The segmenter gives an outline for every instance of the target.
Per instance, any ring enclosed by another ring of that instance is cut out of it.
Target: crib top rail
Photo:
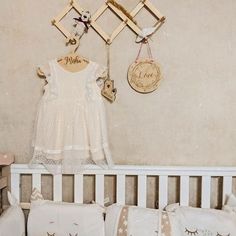
[[[126,176],[137,176],[137,206],[146,207],[147,203],[147,177],[151,176],[158,177],[158,188],[157,192],[158,198],[158,208],[163,209],[168,203],[168,186],[169,188],[168,178],[172,176],[180,177],[180,184],[179,199],[180,205],[188,206],[190,201],[190,177],[201,177],[201,208],[210,208],[211,204],[211,191],[212,177],[222,177],[222,192],[220,193],[222,198],[222,204],[224,204],[226,197],[233,191],[233,177],[236,177],[236,167],[198,167],[164,166],[149,166],[127,165],[117,165],[110,169],[101,169],[99,166],[89,165],[84,168],[83,172],[74,175],[74,202],[79,203],[83,203],[84,199],[84,176],[89,175],[95,175],[95,201],[104,206],[104,186],[105,184],[104,177],[111,175],[116,177],[116,202],[119,204],[126,204]],[[13,164],[11,167],[11,190],[20,202],[21,180],[20,176],[26,174],[32,175],[32,188],[37,188],[41,191],[41,176],[50,174],[42,165],[38,165],[32,168],[25,164]],[[53,175],[53,201],[62,201],[62,175]]]
[[[90,175],[90,174],[94,175],[98,174],[107,175],[116,175],[120,174],[131,175],[136,175],[159,176],[163,175],[172,176],[231,176],[236,176],[236,167],[205,167],[171,166],[154,166],[142,165],[144,166],[136,165],[116,165],[111,169],[103,169],[95,165],[86,165],[83,170],[81,174],[86,175]],[[11,164],[11,173],[20,174],[51,174],[41,165],[37,165],[33,168],[29,168],[28,164]]]

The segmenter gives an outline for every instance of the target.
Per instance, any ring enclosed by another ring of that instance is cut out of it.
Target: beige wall
[[[192,1],[180,0],[151,0],[166,15],[167,21],[151,42],[153,53],[162,65],[164,79],[160,87],[156,92],[146,95],[136,93],[129,86],[126,79],[127,68],[137,54],[138,45],[134,43],[135,35],[128,28],[122,32],[111,46],[111,69],[112,77],[115,81],[118,91],[117,101],[113,104],[106,103],[110,142],[114,160],[118,164],[185,165],[236,165],[236,131],[235,127],[236,115],[236,81],[234,77],[236,73],[235,63],[236,59],[236,2],[232,0],[222,1],[216,0]],[[14,1],[2,0],[0,6],[0,150],[14,152],[18,163],[27,163],[30,158],[30,146],[37,103],[42,94],[43,82],[36,76],[35,69],[38,64],[45,64],[50,59],[63,55],[68,50],[64,45],[64,39],[58,31],[50,25],[50,20],[67,4],[66,0],[46,0],[34,1],[20,0]],[[104,42],[91,29],[89,34],[83,38],[80,52],[85,56],[101,63],[106,64],[106,54]],[[81,5],[94,12],[103,1],[81,0]],[[143,11],[138,19],[140,26],[149,26],[154,21]],[[120,22],[114,17],[106,24],[102,18],[99,22],[108,32]],[[121,3],[131,10],[138,1],[124,0]]]
[[[167,21],[151,42],[153,53],[162,65],[164,79],[156,92],[146,95],[136,93],[129,87],[126,77],[128,65],[134,60],[138,50],[138,45],[134,43],[135,35],[130,30],[126,29],[120,34],[111,46],[111,74],[116,83],[118,94],[117,101],[113,104],[106,103],[110,144],[115,164],[182,165],[194,165],[209,166],[222,165],[227,166],[236,165],[236,130],[235,126],[236,116],[236,82],[235,78],[236,70],[235,64],[236,58],[236,1],[206,0],[202,1],[192,0],[151,0],[166,15]],[[15,153],[17,163],[26,163],[30,160],[31,152],[30,146],[35,115],[37,104],[43,92],[43,81],[36,76],[35,70],[37,65],[44,64],[50,59],[59,57],[69,50],[64,46],[64,39],[58,31],[50,25],[50,21],[66,4],[67,0],[42,0],[38,1],[20,0],[15,1],[1,0],[0,8],[0,149],[3,153],[9,151]],[[84,37],[81,43],[80,53],[85,56],[101,63],[106,64],[106,54],[104,42],[91,29],[89,34]],[[81,5],[94,12],[103,1],[81,0]],[[108,23],[102,19],[98,21],[108,32],[120,22],[114,17]],[[138,19],[140,26],[150,26],[153,22],[143,10]],[[137,2],[136,0],[122,0],[121,3],[131,10]],[[69,24],[68,18],[65,24]]]

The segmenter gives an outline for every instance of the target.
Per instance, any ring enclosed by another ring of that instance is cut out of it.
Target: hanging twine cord
[[[137,57],[136,56],[135,62],[137,62],[140,57],[141,52],[143,47],[143,44],[146,44],[147,48],[147,52],[150,59],[153,60],[153,57],[150,45],[148,41],[148,40],[144,43],[145,42],[141,42]]]
[[[153,60],[153,57],[151,49],[149,42],[148,40],[146,44],[147,46],[147,48],[148,54],[151,60]]]
[[[107,55],[107,78],[110,78],[110,44],[106,43]]]
[[[120,4],[118,3],[114,0],[107,0],[107,3],[110,3],[125,14],[133,23],[137,25],[137,23],[127,10]]]
[[[141,42],[140,46],[137,57],[136,56],[135,62],[137,62],[140,57],[141,51],[142,51],[143,43]]]

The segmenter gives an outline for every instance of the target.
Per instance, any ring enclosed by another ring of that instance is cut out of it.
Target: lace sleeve
[[[53,99],[57,97],[58,93],[58,89],[57,82],[55,76],[53,62],[51,61],[49,61],[49,66],[46,71],[45,69],[46,80],[48,83],[47,85],[49,89],[49,94],[47,96],[48,99]]]

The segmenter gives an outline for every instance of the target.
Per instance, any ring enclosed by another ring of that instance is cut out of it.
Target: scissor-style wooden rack
[[[164,22],[165,18],[156,8],[149,0],[141,0],[136,6],[129,14],[131,18],[127,16],[124,12],[117,7],[116,6],[117,3],[113,0],[108,0],[91,16],[91,20],[90,24],[93,29],[103,38],[106,43],[111,44],[120,32],[127,26],[134,32],[138,35],[141,35],[142,29],[131,19],[134,17],[141,11],[141,9],[145,8],[155,17],[157,21],[154,26],[158,29]],[[81,15],[82,11],[84,10],[76,0],[70,0],[69,4],[68,4],[58,16],[52,20],[52,24],[57,27],[66,38],[71,38],[72,36],[70,32],[64,27],[61,21],[69,12],[73,9]],[[111,35],[108,35],[97,22],[97,19],[102,16],[104,12],[109,9],[122,20],[119,26],[113,31]]]

